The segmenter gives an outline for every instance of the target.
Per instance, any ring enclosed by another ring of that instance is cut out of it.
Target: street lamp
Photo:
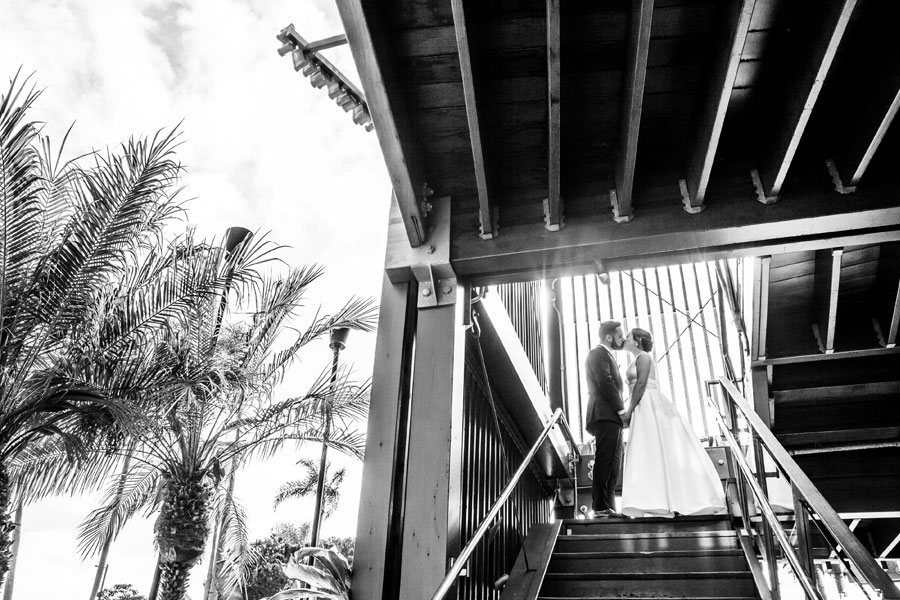
[[[327,448],[328,437],[330,433],[332,404],[334,399],[340,351],[346,347],[346,342],[350,331],[349,327],[340,327],[331,330],[329,346],[333,352],[331,383],[331,396],[324,404],[323,411],[324,428],[314,512],[311,534],[311,546],[319,546],[320,523],[323,519],[324,507],[323,497],[324,493],[324,482],[326,474]]]

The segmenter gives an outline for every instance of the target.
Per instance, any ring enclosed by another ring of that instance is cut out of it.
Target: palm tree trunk
[[[20,501],[17,507],[13,524],[15,528],[13,532],[11,548],[8,567],[9,569],[3,589],[3,600],[11,600],[14,588],[14,578],[18,553],[18,549],[21,537],[21,533],[23,513],[23,503]]]
[[[11,521],[8,509],[10,495],[9,490],[9,480],[4,467],[0,463],[0,586],[2,586],[4,579],[9,568],[9,549],[11,542],[10,534],[13,530],[15,526]]]
[[[184,481],[173,477],[165,484],[165,496],[155,528],[161,558],[160,571],[159,600],[182,600],[191,568],[201,559],[209,532],[208,517],[211,487],[203,474],[196,474]]]
[[[96,572],[89,600],[95,600],[99,594],[101,585],[106,572],[108,556],[114,536],[111,533],[104,542]],[[126,455],[121,472],[116,494],[116,505],[120,504],[133,452],[135,447],[131,444]]]

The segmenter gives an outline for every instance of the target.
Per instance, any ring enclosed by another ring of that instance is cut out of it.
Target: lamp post
[[[331,412],[337,378],[340,351],[345,348],[350,329],[346,327],[332,329],[329,346],[333,352],[330,398],[323,404],[323,416],[324,426],[322,446],[316,492],[315,506],[311,532],[311,546],[319,546],[320,526],[323,519],[324,507],[323,497],[324,491],[324,482],[326,474],[327,444],[331,423]]]

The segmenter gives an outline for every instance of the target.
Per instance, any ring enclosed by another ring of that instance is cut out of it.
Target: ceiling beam
[[[704,209],[705,196],[718,145],[742,54],[756,0],[737,0],[725,3],[724,27],[721,27],[721,39],[715,46],[717,54],[710,75],[706,101],[700,106],[702,110],[689,160],[685,179],[680,181],[684,208],[689,213],[696,214]]]
[[[856,66],[848,76],[852,77],[838,113],[833,116],[835,145],[833,158],[829,159],[826,163],[837,191],[845,194],[854,192],[884,138],[900,107],[900,46],[895,42],[894,28],[898,14],[895,8],[885,11],[886,6],[867,6],[869,27],[857,33],[862,50],[864,63]],[[877,75],[868,77],[859,77],[857,68],[877,64]]]
[[[881,245],[879,256],[876,287],[879,291],[876,301],[874,322],[876,326],[876,333],[880,341],[885,347],[892,348],[896,346],[900,324],[900,244],[891,243]]]
[[[635,170],[645,81],[649,52],[653,6],[653,0],[636,0],[632,3],[631,28],[628,44],[628,53],[624,78],[624,90],[621,108],[621,127],[618,153],[615,172],[615,189],[610,191],[610,196],[615,222],[629,222],[633,216],[632,202]]]
[[[493,186],[486,161],[483,139],[483,122],[472,56],[471,37],[469,31],[469,24],[463,0],[450,0],[456,36],[458,56],[471,145],[479,207],[480,235],[481,239],[491,239],[498,235],[497,217],[492,199]]]
[[[404,104],[401,81],[395,70],[397,60],[389,44],[393,38],[383,17],[381,4],[356,0],[337,0],[338,9],[362,84],[392,185],[401,212],[410,247],[418,247],[424,243],[427,233],[420,202],[426,195],[426,186],[420,151],[416,146],[415,137],[411,129],[412,122]]]
[[[814,298],[816,310],[816,321],[813,326],[814,332],[820,351],[829,354],[834,353],[834,341],[843,249],[824,249],[816,252],[814,284]]]
[[[900,544],[900,534],[899,534],[893,538],[893,539],[884,549],[879,555],[879,558],[887,558],[891,551]]]
[[[561,193],[561,72],[560,58],[561,36],[560,0],[547,0],[547,49],[548,81],[548,195],[544,208],[546,229],[556,232],[564,226],[564,208]]]
[[[890,187],[860,189],[852,199],[839,196],[832,191],[794,190],[784,193],[785,202],[774,208],[749,201],[740,191],[716,198],[716,211],[707,210],[698,215],[688,215],[675,203],[659,203],[645,208],[640,217],[625,227],[594,217],[570,217],[564,230],[550,234],[539,224],[512,226],[504,229],[503,237],[485,243],[455,228],[452,239],[451,260],[458,276],[475,279],[479,283],[532,280],[552,276],[593,273],[596,259],[603,260],[611,271],[652,265],[677,264],[707,260],[709,256],[725,257],[770,254],[789,251],[795,243],[806,243],[817,248],[864,244],[882,240],[881,230],[890,230],[885,235],[894,240],[900,223],[900,208]],[[857,233],[856,239],[845,239]]]
[[[817,30],[813,31],[809,52],[785,81],[786,101],[778,106],[783,112],[771,122],[777,126],[773,131],[773,142],[765,151],[758,168],[751,173],[758,199],[767,205],[777,200],[803,134],[856,4],[856,0],[840,0],[813,5],[809,10],[819,9],[825,11]]]
[[[767,339],[769,291],[771,256],[763,256],[753,261],[753,319],[751,337],[752,346],[751,355],[751,360],[758,360],[765,359],[767,352]]]

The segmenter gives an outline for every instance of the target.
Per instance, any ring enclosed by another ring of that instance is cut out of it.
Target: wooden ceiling
[[[892,29],[900,13],[899,3],[868,0],[399,0],[374,2],[337,0],[372,113],[410,246],[419,247],[427,239],[427,196],[452,198],[452,261],[461,273],[484,278],[491,272],[536,272],[553,260],[570,263],[614,256],[599,245],[586,252],[565,252],[586,242],[581,234],[565,230],[574,223],[595,233],[591,243],[618,238],[638,239],[667,231],[667,223],[683,234],[755,224],[898,207],[900,188],[893,171],[899,136],[889,128],[900,99],[900,47]],[[881,212],[848,229],[898,225],[897,211]],[[542,250],[540,257],[499,260],[524,246]],[[843,229],[809,220],[805,230]],[[742,214],[741,224],[712,213]],[[716,239],[693,239],[701,247],[715,247]],[[795,207],[777,213],[782,202],[791,202]],[[775,204],[768,213],[758,203]],[[489,255],[498,260],[474,263]],[[656,251],[673,251],[671,243]]]

